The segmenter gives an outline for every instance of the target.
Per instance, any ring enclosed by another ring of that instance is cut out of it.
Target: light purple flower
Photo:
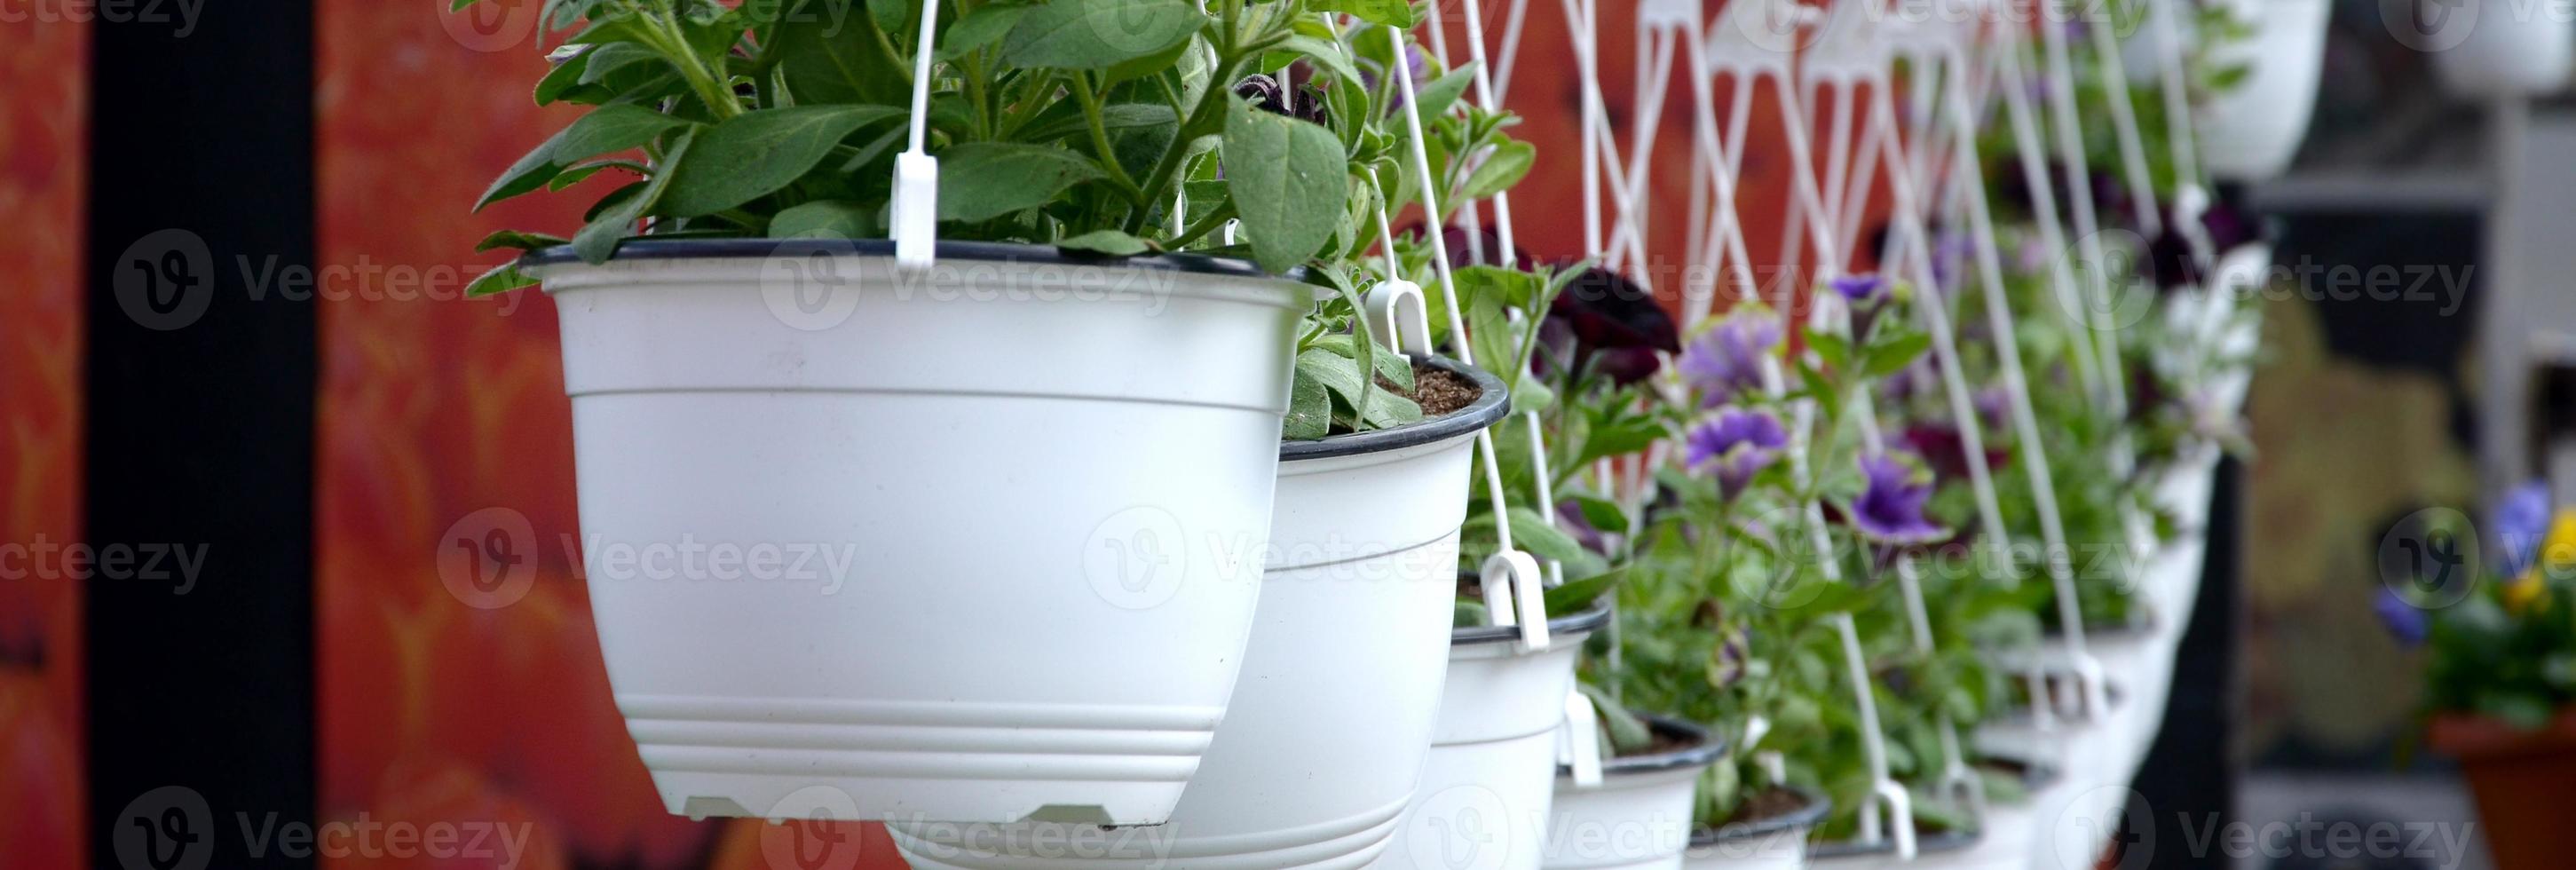
[[[1766,310],[1747,307],[1733,312],[1689,343],[1677,365],[1686,383],[1701,394],[1703,407],[1716,407],[1732,401],[1738,394],[1761,388],[1763,358],[1777,349],[1784,340],[1780,321]]]
[[[1863,494],[1852,504],[1851,521],[1865,536],[1886,543],[1901,544],[1922,543],[1940,539],[1949,533],[1929,520],[1923,515],[1924,504],[1933,492],[1929,475],[1920,471],[1911,463],[1899,458],[1900,454],[1889,453],[1865,457],[1860,462],[1867,482]]]
[[[2532,480],[2509,491],[2492,509],[2490,525],[2495,534],[2486,544],[2501,554],[2502,576],[2519,577],[2532,563],[2552,519],[2549,493],[2546,481]]]
[[[1713,463],[1722,497],[1731,499],[1743,491],[1753,475],[1770,465],[1787,443],[1787,434],[1780,421],[1769,413],[1724,408],[1714,418],[1688,432],[1685,462],[1694,471]]]
[[[2425,613],[2408,601],[2394,589],[2383,586],[2374,600],[2374,611],[2390,634],[2402,647],[2411,648],[2421,645],[2427,636],[2429,628]]]
[[[1830,286],[1848,302],[1856,307],[1868,305],[1883,297],[1890,285],[1886,278],[1874,273],[1836,277],[1829,281]]]

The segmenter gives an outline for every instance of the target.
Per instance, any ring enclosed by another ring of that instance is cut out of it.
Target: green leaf
[[[1929,334],[1917,332],[1874,346],[1869,349],[1866,369],[1867,375],[1874,378],[1885,377],[1903,369],[1922,356],[1931,343]]]
[[[911,21],[911,3],[906,0],[866,0],[866,7],[872,20],[879,29],[890,34],[900,33],[905,30],[904,25]],[[910,44],[906,41],[900,44]]]
[[[1282,274],[1310,257],[1332,236],[1348,192],[1347,162],[1339,140],[1330,130],[1308,122],[1261,111],[1239,96],[1230,95],[1224,134],[1225,179],[1244,228],[1249,234],[1255,258],[1265,271]]]
[[[1310,59],[1324,72],[1331,74],[1339,81],[1359,82],[1363,77],[1342,45],[1331,40],[1311,35],[1300,34],[1290,36],[1262,65],[1264,69],[1277,70],[1289,65],[1276,59],[1281,54],[1300,56]]]
[[[1326,387],[1347,406],[1358,408],[1365,382],[1361,377],[1355,359],[1316,347],[1310,347],[1300,353],[1296,359],[1296,376],[1301,380],[1311,380]]]
[[[477,244],[473,251],[480,253],[498,249],[510,249],[530,251],[567,244],[568,240],[550,235],[512,230],[503,230],[492,233]]]
[[[572,244],[575,252],[586,262],[596,265],[606,261],[640,218],[649,213],[671,183],[671,179],[686,167],[685,161],[698,130],[689,128],[673,139],[660,171],[638,189],[601,213],[575,235]]]
[[[634,105],[610,105],[591,111],[520,159],[501,175],[474,206],[476,212],[494,202],[527,193],[542,187],[572,163],[605,154],[641,147],[669,131],[692,123]]]
[[[668,65],[659,51],[637,43],[613,43],[594,48],[582,54],[585,62],[578,79],[579,84],[587,85],[605,82],[610,75],[630,66],[651,63]]]
[[[773,217],[768,228],[768,235],[775,238],[870,238],[880,235],[877,209],[860,203],[842,200],[819,200],[805,203],[782,210]]]
[[[1495,149],[1469,176],[1456,196],[1463,199],[1481,199],[1493,196],[1514,186],[1530,171],[1535,159],[1535,146],[1525,141],[1509,141]]]
[[[503,293],[539,284],[538,279],[519,270],[514,260],[499,265],[470,282],[465,289],[465,295],[469,298],[476,298]]]
[[[1527,506],[1515,506],[1509,509],[1510,524],[1515,546],[1542,559],[1559,562],[1570,584],[1574,579],[1593,577],[1608,570],[1607,562],[1603,557],[1586,549],[1571,536],[1553,526]]]
[[[1147,242],[1130,234],[1114,229],[1100,229],[1092,232],[1060,240],[1055,244],[1061,249],[1119,256],[1133,256],[1145,253],[1153,249]]]
[[[940,155],[939,218],[944,221],[981,221],[1044,205],[1075,184],[1102,177],[1103,169],[1084,155],[1061,148],[1010,142],[973,142],[952,146]]]
[[[1416,89],[1415,109],[1420,115],[1427,130],[1452,107],[1466,91],[1473,79],[1475,64],[1469,62]]]
[[[872,16],[851,14],[851,0],[800,0],[768,34],[789,91],[800,105],[844,104],[909,105],[910,69],[896,64],[876,44],[882,33]]]
[[[1418,20],[1410,0],[1323,0],[1310,4],[1310,8],[1321,11],[1350,13],[1372,24],[1409,30],[1415,26]]]
[[[1482,602],[1462,599],[1454,602],[1452,627],[1474,627],[1486,625],[1489,621],[1488,613]]]
[[[1130,60],[1158,54],[1186,40],[1208,22],[1196,3],[1185,0],[1055,0],[1035,7],[1020,17],[1003,39],[1003,60],[1009,65],[1026,68],[1103,69]]]
[[[1593,608],[1621,579],[1624,571],[1611,571],[1578,580],[1572,580],[1547,590],[1544,597],[1546,610],[1552,617],[1584,612]]]
[[[1587,682],[1578,682],[1578,688],[1593,704],[1604,735],[1618,755],[1643,753],[1652,747],[1654,740],[1653,734],[1646,722],[1606,693]]]
[[[1329,434],[1332,409],[1330,396],[1324,384],[1306,376],[1305,370],[1301,366],[1293,380],[1289,407],[1283,422],[1282,436],[1284,440],[1317,440]]]
[[[731,118],[698,135],[696,147],[698,159],[674,181],[659,212],[672,216],[693,217],[731,208],[777,191],[813,170],[842,140],[871,122],[904,114],[894,107],[869,105],[801,106],[753,111]]]
[[[556,66],[540,79],[534,90],[534,99],[537,105],[544,106],[555,102],[581,83],[586,74],[590,56],[598,50],[594,48],[580,51]]]
[[[1586,523],[1598,530],[1613,533],[1623,533],[1628,529],[1630,521],[1626,511],[1616,502],[1595,496],[1577,494],[1572,496]]]
[[[1381,346],[1378,353],[1373,354],[1375,368],[1380,376],[1396,384],[1399,390],[1409,393],[1415,389],[1414,373],[1409,360],[1403,356]],[[1324,348],[1343,356],[1357,358],[1356,337],[1346,333],[1338,333],[1320,337],[1310,344],[1309,348]]]
[[[978,7],[949,25],[941,38],[940,59],[958,57],[989,45],[1003,38],[1032,7],[1019,2],[993,2]]]

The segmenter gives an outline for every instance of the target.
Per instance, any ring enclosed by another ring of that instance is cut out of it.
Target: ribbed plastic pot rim
[[[1344,457],[1393,450],[1440,442],[1477,432],[1497,423],[1509,413],[1509,391],[1500,378],[1480,368],[1437,355],[1417,354],[1407,356],[1417,363],[1467,378],[1480,389],[1479,397],[1466,406],[1443,415],[1392,428],[1328,436],[1322,439],[1282,441],[1280,447],[1281,462]]]
[[[1692,846],[1699,847],[1770,836],[1784,831],[1817,826],[1830,813],[1833,805],[1831,798],[1819,791],[1799,786],[1788,786],[1787,790],[1797,794],[1803,799],[1804,805],[1796,811],[1778,816],[1725,825],[1715,829],[1702,828],[1693,831],[1690,841]]]
[[[1694,741],[1693,745],[1680,749],[1654,754],[1605,758],[1601,761],[1604,777],[1655,773],[1705,766],[1725,752],[1726,742],[1698,724],[1667,716],[1650,715],[1643,717],[1651,730]],[[1557,768],[1559,778],[1571,776],[1571,768],[1561,764]]]
[[[1053,246],[1002,242],[940,240],[934,249],[937,260],[959,260],[1036,265],[1116,267],[1260,279],[1300,280],[1302,268],[1285,275],[1271,275],[1247,260],[1190,253],[1122,256],[1070,251]],[[679,259],[753,259],[777,256],[785,249],[796,254],[830,253],[863,257],[893,257],[896,243],[889,239],[732,238],[659,239],[648,237],[624,241],[608,262]],[[528,252],[516,262],[522,268],[584,263],[569,245],[560,245]]]

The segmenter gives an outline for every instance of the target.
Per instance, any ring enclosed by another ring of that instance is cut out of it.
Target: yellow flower
[[[2525,610],[2540,597],[2545,588],[2537,566],[2518,578],[2507,583],[2503,589],[2502,599],[2508,610],[2518,615]]]
[[[2553,519],[2550,529],[2543,542],[2536,564],[2543,566],[2550,576],[2559,576],[2576,567],[2576,508],[2560,511]]]

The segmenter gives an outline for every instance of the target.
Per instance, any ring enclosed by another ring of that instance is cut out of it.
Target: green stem
[[[1092,86],[1089,73],[1077,72],[1073,77],[1073,90],[1085,117],[1093,147],[1111,179],[1141,211],[1147,206],[1147,202],[1131,177],[1117,159],[1116,153],[1107,136],[1099,98]]]
[[[1234,217],[1236,213],[1236,204],[1229,200],[1187,228],[1181,235],[1166,243],[1165,247],[1170,250],[1181,250],[1189,244],[1196,241]]]

